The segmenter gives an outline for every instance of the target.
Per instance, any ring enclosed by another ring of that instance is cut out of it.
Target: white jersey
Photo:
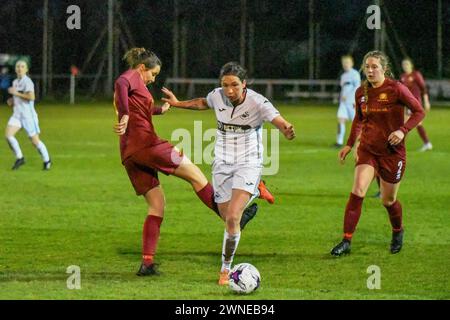
[[[222,88],[216,88],[207,95],[207,103],[210,108],[214,109],[217,120],[217,128],[215,148],[215,160],[224,162],[226,164],[246,164],[262,166],[263,160],[262,127],[264,121],[271,121],[280,114],[268,99],[252,90],[247,88],[245,100],[239,105],[234,107],[224,93]]]
[[[19,79],[15,79],[13,82],[13,87],[20,93],[34,92],[34,85],[31,79],[26,75]],[[14,105],[14,112],[20,112],[25,113],[30,112],[33,108],[34,110],[34,101],[27,100],[20,97],[14,96],[13,95]]]
[[[345,98],[345,104],[352,105],[355,103],[355,93],[361,82],[361,78],[359,72],[352,68],[348,71],[344,72],[341,76],[340,81],[341,91],[340,95]]]

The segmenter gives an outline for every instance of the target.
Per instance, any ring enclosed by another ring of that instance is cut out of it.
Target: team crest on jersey
[[[249,112],[247,111],[241,115],[240,118],[243,120],[247,119],[249,116]]]
[[[380,93],[378,100],[378,102],[386,102],[388,101],[388,97],[386,93]]]

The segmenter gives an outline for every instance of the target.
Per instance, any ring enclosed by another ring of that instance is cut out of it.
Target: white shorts
[[[17,110],[15,110],[13,114],[10,118],[7,125],[21,128],[25,129],[29,137],[35,136],[35,135],[40,133],[38,117],[36,112],[33,108],[26,112]]]
[[[226,164],[222,161],[214,161],[212,168],[213,182],[213,187],[215,192],[214,197],[216,203],[223,203],[229,201],[232,195],[232,189],[237,189],[246,191],[253,195],[258,194],[258,184],[259,184],[262,172],[262,166],[258,166],[238,165],[234,164],[232,165]]]
[[[343,102],[341,102],[338,109],[337,116],[339,118],[343,118],[348,120],[353,121],[355,114],[355,109],[353,104],[341,103]]]

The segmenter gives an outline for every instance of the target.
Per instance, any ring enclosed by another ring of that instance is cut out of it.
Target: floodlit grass
[[[15,160],[5,141],[0,146],[0,299],[450,299],[450,144],[448,140],[450,110],[434,109],[427,118],[425,124],[435,149],[426,153],[416,152],[421,143],[416,131],[409,134],[407,142],[408,150],[407,169],[399,194],[404,209],[405,243],[402,252],[396,255],[389,254],[390,226],[386,211],[378,200],[370,197],[376,190],[373,185],[363,205],[363,212],[353,243],[351,255],[337,259],[330,256],[328,251],[340,240],[344,208],[353,182],[353,164],[350,157],[345,166],[338,165],[336,150],[329,147],[334,141],[336,126],[336,108],[330,106],[292,105],[279,106],[283,115],[295,125],[299,137],[291,143],[280,136],[280,168],[277,175],[265,177],[267,184],[276,197],[276,204],[272,205],[259,201],[260,209],[257,216],[243,232],[235,261],[253,263],[262,274],[262,287],[252,295],[237,296],[216,284],[219,269],[224,224],[199,201],[187,183],[174,177],[160,176],[167,203],[157,257],[163,276],[154,278],[142,278],[135,276],[140,260],[142,226],[147,206],[142,198],[136,197],[120,162],[117,137],[113,133],[114,112],[110,104],[48,105],[42,103],[37,106],[43,138],[55,163],[51,171],[43,172],[40,157],[23,132],[18,135],[27,163],[17,172],[9,170]],[[203,129],[214,128],[215,118],[212,112],[171,110],[167,115],[155,117],[154,122],[160,136],[169,140],[174,129],[183,128],[193,131],[193,120],[203,120]],[[81,290],[68,290],[66,267],[77,264],[81,269]],[[367,268],[375,264],[381,268],[381,290],[368,290],[366,283],[368,277]],[[12,110],[1,106],[0,117],[4,126]],[[210,166],[202,163],[201,168],[210,178]]]

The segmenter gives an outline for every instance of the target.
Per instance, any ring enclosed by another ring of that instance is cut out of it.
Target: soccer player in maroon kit
[[[214,190],[200,169],[178,150],[167,141],[159,138],[155,132],[152,122],[152,116],[162,114],[169,110],[170,105],[166,103],[160,108],[155,107],[153,98],[146,85],[153,83],[161,70],[161,61],[154,53],[143,48],[133,48],[123,56],[130,68],[118,77],[115,83],[114,103],[119,121],[114,127],[115,132],[120,136],[120,147],[121,159],[137,195],[144,195],[149,208],[143,229],[142,263],[137,276],[158,275],[154,262],[154,257],[160,233],[160,227],[163,219],[165,202],[164,195],[158,179],[158,171],[168,175],[174,175],[189,182],[201,201],[221,217],[217,205],[214,201]],[[242,227],[256,214],[257,207],[253,206],[244,211],[241,221]]]
[[[376,172],[380,177],[380,188],[382,202],[388,212],[393,231],[390,249],[391,253],[397,253],[401,250],[403,242],[402,207],[397,197],[401,179],[405,171],[406,162],[405,135],[421,122],[425,115],[420,103],[412,94],[407,87],[392,78],[388,58],[382,51],[371,51],[366,54],[363,60],[362,68],[367,78],[355,93],[356,109],[356,115],[352,125],[351,133],[346,145],[338,152],[342,164],[352,148],[358,135],[360,134],[360,142],[357,152],[357,159],[353,187],[345,210],[344,223],[344,239],[332,249],[331,254],[338,257],[351,251],[351,240],[361,214],[362,203],[373,178]],[[404,106],[411,110],[411,116],[408,121],[404,123]]]
[[[404,72],[401,76],[400,80],[403,84],[407,86],[414,96],[421,102],[423,97],[423,105],[426,112],[430,111],[430,105],[428,93],[426,87],[425,81],[422,75],[418,70],[414,70],[414,66],[412,61],[409,57],[402,60],[402,68]],[[423,151],[432,150],[432,145],[427,135],[426,131],[421,122],[417,126],[417,130],[424,144],[420,150]],[[407,116],[408,118],[410,114],[408,109]]]

